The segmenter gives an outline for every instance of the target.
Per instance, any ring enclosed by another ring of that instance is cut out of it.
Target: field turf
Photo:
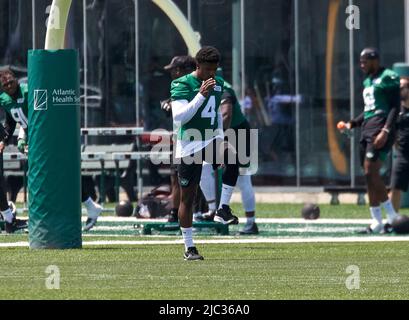
[[[150,244],[140,245],[109,244],[96,246],[84,245],[84,249],[59,251],[53,250],[33,251],[25,247],[0,247],[0,299],[139,299],[156,300],[237,299],[241,300],[266,299],[409,299],[409,269],[405,267],[409,258],[408,242],[360,242],[338,243],[259,243],[199,244],[198,248],[205,257],[205,261],[187,262],[182,259],[183,244]],[[368,219],[368,207],[342,205],[338,206],[321,206],[321,217],[326,218],[351,218]],[[258,205],[257,210],[259,218],[299,218],[302,205]],[[91,234],[84,241],[125,239],[130,240],[180,240],[180,236],[169,235],[162,238],[156,237],[121,235],[113,239],[97,233]],[[46,289],[46,268],[51,265],[58,266],[61,277],[59,290]],[[346,268],[351,265],[359,268],[359,289],[347,289],[346,283],[351,275]],[[0,244],[27,241],[27,234],[11,235],[0,235]],[[201,236],[200,239],[220,239],[220,236]],[[233,205],[240,216],[240,205]]]

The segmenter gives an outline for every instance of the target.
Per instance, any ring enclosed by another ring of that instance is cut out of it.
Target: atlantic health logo
[[[48,98],[48,94],[47,90],[43,89],[38,89],[40,90],[34,90],[34,110],[37,111],[46,111],[48,108],[48,102],[47,104]]]

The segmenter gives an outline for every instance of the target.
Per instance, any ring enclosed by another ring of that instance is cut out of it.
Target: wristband
[[[386,128],[382,128],[382,131],[387,133],[388,135],[390,132],[390,130]]]

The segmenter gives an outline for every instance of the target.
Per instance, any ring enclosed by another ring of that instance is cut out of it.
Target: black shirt
[[[397,141],[396,146],[399,151],[406,155],[409,155],[409,108],[402,107],[400,108],[400,112],[397,121]]]

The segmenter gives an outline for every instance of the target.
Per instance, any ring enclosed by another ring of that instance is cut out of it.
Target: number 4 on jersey
[[[211,125],[213,126],[215,122],[216,116],[216,101],[214,96],[211,96],[209,99],[207,104],[201,114],[201,117],[204,118],[210,118],[211,120]]]

